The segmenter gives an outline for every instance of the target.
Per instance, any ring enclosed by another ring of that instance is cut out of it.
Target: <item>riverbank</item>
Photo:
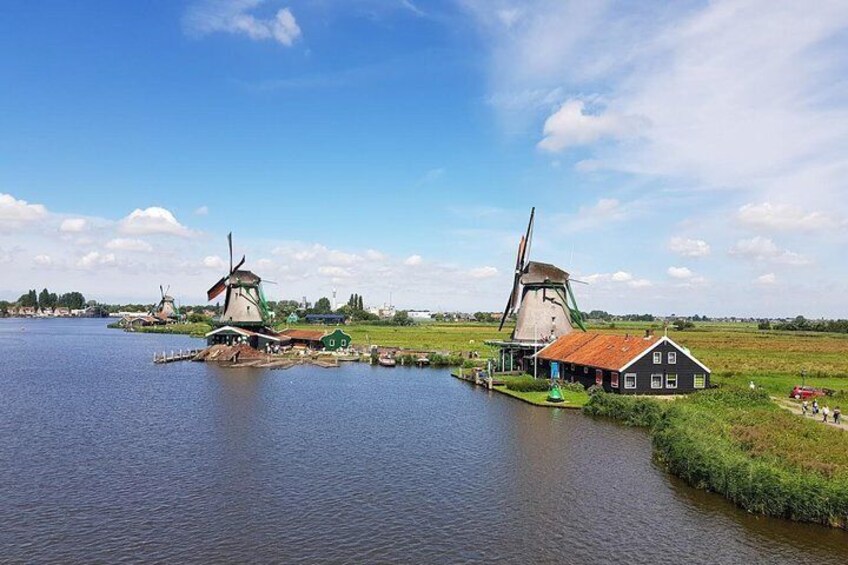
[[[700,392],[674,402],[664,403],[648,398],[634,398],[602,393],[593,395],[583,411],[589,415],[609,417],[629,425],[646,427],[650,431],[656,458],[673,474],[683,479],[693,487],[719,493],[748,512],[848,529],[848,444],[842,430],[799,417],[777,406],[764,391],[718,389]]]

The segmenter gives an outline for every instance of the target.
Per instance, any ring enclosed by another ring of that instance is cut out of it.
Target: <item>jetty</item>
[[[181,349],[176,351],[172,350],[170,354],[166,352],[158,353],[154,353],[153,360],[154,364],[163,364],[181,361],[187,361],[194,360],[203,349],[193,349],[183,350]]]

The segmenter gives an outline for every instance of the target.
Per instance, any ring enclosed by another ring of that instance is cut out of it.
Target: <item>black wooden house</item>
[[[645,337],[574,332],[561,337],[538,353],[538,359],[546,374],[569,382],[579,382],[588,388],[594,385],[601,386],[605,391],[626,394],[650,394],[655,395],[688,393],[709,387],[710,370],[693,356],[689,351],[666,336],[658,338],[646,333]]]

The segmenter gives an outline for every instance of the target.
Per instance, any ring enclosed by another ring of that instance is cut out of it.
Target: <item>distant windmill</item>
[[[529,257],[534,225],[535,207],[531,211],[530,218],[526,232],[519,241],[513,286],[501,319],[499,330],[501,330],[509,315],[517,311],[516,325],[511,340],[523,342],[551,341],[574,330],[574,325],[585,331],[581,314],[575,301],[568,273],[551,264],[530,261]]]
[[[270,313],[263,295],[260,277],[249,270],[240,270],[245,261],[245,257],[233,268],[232,232],[228,235],[229,253],[229,272],[207,291],[207,297],[210,302],[226,290],[225,300],[222,314],[217,321],[218,325],[247,326],[259,327],[266,326],[270,318]]]
[[[168,294],[170,287],[164,288],[160,284],[160,300],[153,312],[153,316],[165,321],[176,320],[179,318],[179,312],[175,305],[175,299]]]

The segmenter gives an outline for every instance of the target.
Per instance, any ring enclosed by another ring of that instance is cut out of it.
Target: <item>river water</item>
[[[848,563],[848,533],[748,515],[718,496],[691,489],[652,464],[650,442],[645,432],[563,410],[542,409],[475,388],[438,369],[389,369],[353,364],[336,370],[300,366],[286,371],[226,370],[195,362],[153,366],[152,352],[198,346],[198,341],[182,336],[131,334],[106,329],[104,320],[0,320],[0,563],[270,563],[676,563]]]

